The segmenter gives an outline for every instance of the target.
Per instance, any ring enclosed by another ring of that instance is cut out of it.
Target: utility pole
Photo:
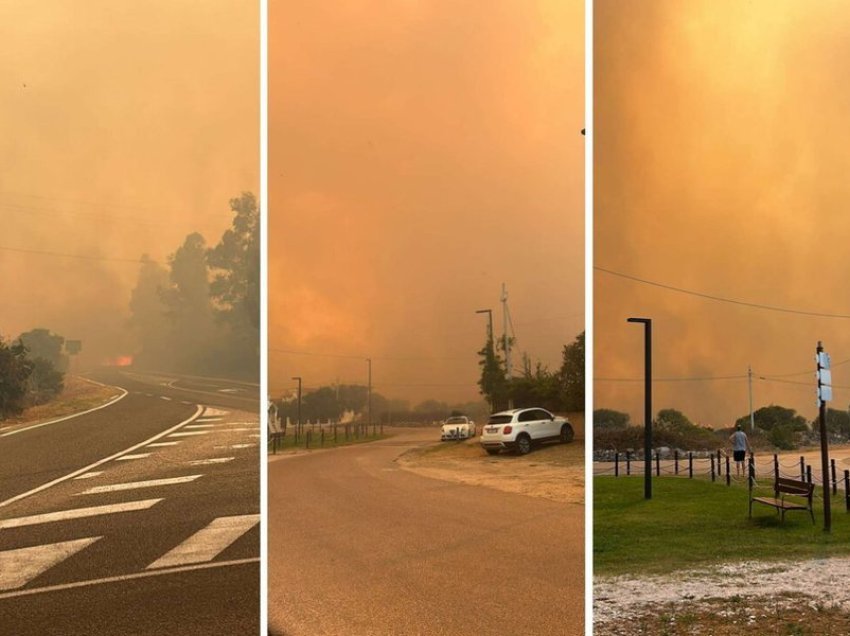
[[[372,420],[372,364],[371,358],[367,358],[368,368],[368,402],[367,406],[368,410],[367,423],[367,428],[371,426]]]
[[[506,376],[509,380],[512,375],[511,350],[511,345],[508,333],[509,316],[507,303],[508,297],[505,284],[503,282],[502,287],[501,301],[503,309],[503,348],[505,353],[506,371]]]
[[[822,473],[823,483],[824,532],[831,532],[831,524],[830,487],[829,470],[828,443],[826,421],[826,402],[832,398],[832,389],[830,363],[829,355],[825,352],[821,341],[817,342],[816,353],[818,389],[819,425],[821,444]]]
[[[628,318],[627,322],[644,324],[645,354],[645,421],[644,444],[644,481],[645,499],[650,500],[652,495],[652,381],[651,346],[651,319],[645,318]]]
[[[297,404],[297,430],[300,437],[302,432],[301,419],[302,392],[302,378],[299,376],[291,378],[298,381]]]
[[[486,346],[489,350],[489,354],[495,358],[495,351],[493,335],[492,316],[492,309],[482,309],[477,311],[474,313],[481,314],[487,313],[488,317],[487,344]],[[495,410],[495,399],[491,398],[490,405],[491,410]]]
[[[750,423],[750,432],[753,433],[754,429],[753,397],[752,390],[752,380],[753,376],[751,366],[752,365],[748,365],[748,373],[749,395],[749,401]]]

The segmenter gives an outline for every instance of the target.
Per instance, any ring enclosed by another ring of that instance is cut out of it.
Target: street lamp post
[[[297,421],[296,428],[299,438],[302,432],[301,429],[301,416],[302,394],[302,377],[296,376],[291,379],[298,381],[297,406]]]
[[[651,471],[652,437],[652,385],[651,342],[651,319],[645,318],[628,318],[627,322],[644,324],[645,350],[645,421],[644,444],[644,481],[645,499],[650,500],[652,496],[652,475]]]

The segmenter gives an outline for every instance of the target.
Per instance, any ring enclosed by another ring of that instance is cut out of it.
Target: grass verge
[[[646,501],[643,497],[643,477],[601,477],[594,478],[594,572],[599,575],[665,573],[678,569],[729,561],[756,560],[789,560],[827,557],[837,555],[850,555],[850,515],[845,510],[843,492],[832,498],[832,533],[823,533],[823,507],[816,498],[814,526],[806,511],[790,511],[782,524],[773,508],[754,503],[752,519],[748,519],[748,492],[745,486],[720,484],[696,479],[664,478],[653,480],[653,499]],[[757,494],[769,495],[770,485],[761,485]]]
[[[99,385],[76,376],[66,376],[64,382],[64,388],[62,393],[50,402],[25,409],[21,415],[2,421],[3,426],[25,424],[62,417],[80,412],[102,405],[118,395],[120,391],[114,387]]]

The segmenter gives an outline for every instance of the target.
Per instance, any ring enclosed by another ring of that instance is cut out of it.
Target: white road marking
[[[0,600],[72,589],[94,585],[123,582],[138,579],[186,572],[254,563],[259,563],[259,557],[199,564],[151,571],[145,571],[127,575],[122,575],[90,580],[16,591],[0,593]]]
[[[210,415],[227,415],[231,412],[224,410],[208,407],[204,414],[205,416]]]
[[[94,487],[80,493],[81,495],[94,494],[143,488],[163,486],[191,482],[202,476],[199,474],[179,477],[140,481],[136,482],[128,482]]]
[[[148,444],[147,447],[161,447],[172,446],[176,445],[180,443],[179,441],[167,441],[165,442],[156,442]]]
[[[198,563],[209,562],[259,522],[260,514],[252,514],[217,518],[176,547],[151,564],[147,569],[153,569]]]
[[[171,433],[168,437],[182,437],[198,435],[204,435],[210,432],[208,431],[187,431],[185,432],[181,432]]]
[[[189,405],[193,404],[193,403],[189,401],[181,400],[181,403],[184,404]]]
[[[261,436],[258,434],[253,434],[248,436],[250,438],[258,438]]]
[[[90,471],[92,472],[85,473],[74,478],[75,480],[82,479],[87,479],[96,477],[104,473],[102,472],[104,471]]]
[[[119,389],[122,393],[113,399],[102,405],[76,413],[48,421],[17,429],[4,433],[0,434],[0,438],[13,435],[45,426],[57,423],[81,416],[108,407],[122,399],[128,395],[128,391],[120,387],[114,387]]]
[[[188,464],[194,466],[199,465],[203,465],[225,463],[229,462],[235,459],[234,457],[223,457],[221,458],[213,458],[189,461]]]
[[[167,396],[158,396],[163,400],[170,401],[173,399]]]
[[[216,427],[216,425],[214,424],[190,424],[192,425],[188,425],[184,428],[189,429],[202,429],[206,428],[207,429]]]
[[[223,427],[219,427],[220,432],[221,431],[253,431],[257,430],[256,427],[249,428],[243,427],[231,427],[227,428]]]
[[[197,419],[198,422],[214,422],[221,421],[225,418],[221,417],[209,417],[203,416]]]
[[[231,448],[239,449],[240,448],[246,448],[255,447],[258,445],[251,443],[247,444],[237,444],[231,445]]]
[[[172,427],[146,440],[112,455],[92,463],[84,467],[25,492],[0,502],[0,508],[4,507],[14,502],[25,498],[89,471],[122,455],[129,453],[163,437],[169,434],[196,419],[198,415],[202,412],[203,408],[199,404],[194,415]]]
[[[23,586],[29,581],[42,573],[54,565],[97,541],[101,537],[92,537],[51,544],[16,549],[0,552],[0,590],[12,590]]]
[[[22,517],[0,520],[0,529],[21,527],[88,517],[149,509],[162,500],[162,498],[128,502],[116,504],[72,509]]]
[[[123,461],[140,459],[148,457],[152,454],[150,453],[140,453],[136,454],[130,454],[126,455],[116,458],[116,461]]]

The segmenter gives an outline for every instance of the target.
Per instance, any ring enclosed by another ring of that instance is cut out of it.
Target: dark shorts
[[[744,450],[735,450],[733,451],[734,461],[738,462],[742,462],[745,461],[746,457],[746,451]]]

